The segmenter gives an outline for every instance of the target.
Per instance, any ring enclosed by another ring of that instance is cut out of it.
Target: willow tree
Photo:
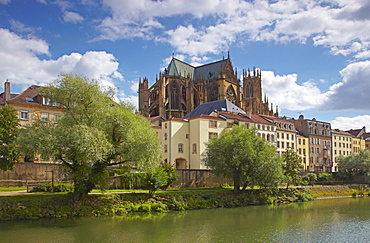
[[[160,143],[157,135],[145,117],[133,113],[130,105],[114,103],[114,92],[110,90],[103,90],[95,80],[89,80],[85,78],[63,74],[55,81],[40,90],[41,95],[60,105],[64,110],[62,117],[56,121],[45,122],[41,121],[35,122],[22,133],[19,142],[20,146],[25,153],[31,154],[36,152],[46,159],[51,158],[62,163],[70,169],[74,184],[74,192],[77,198],[81,198],[89,192],[105,178],[107,166],[119,165],[123,164],[143,170],[157,166],[161,157]]]
[[[208,142],[204,160],[206,166],[208,166],[216,175],[220,175],[233,180],[235,194],[243,190],[248,186],[276,187],[281,181],[283,176],[282,171],[282,163],[280,158],[276,152],[276,147],[270,144],[264,139],[257,136],[255,129],[250,129],[240,126],[235,125],[230,129],[226,129],[221,133],[219,137],[213,138]]]
[[[19,130],[18,125],[19,127],[19,121],[16,114],[16,110],[10,107],[4,107],[0,109],[0,169],[5,171],[13,169],[15,162],[19,160],[20,155],[17,147],[15,142],[18,135]]]

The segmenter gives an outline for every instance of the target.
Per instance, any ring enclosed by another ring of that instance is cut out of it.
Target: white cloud
[[[42,40],[34,38],[24,38],[13,33],[5,29],[0,29],[0,54],[0,80],[4,80],[8,79],[11,83],[23,85],[40,84],[44,84],[56,79],[60,73],[77,74],[91,79],[95,79],[99,80],[102,86],[109,86],[115,88],[116,82],[125,81],[122,75],[118,70],[119,64],[113,54],[108,53],[104,51],[89,51],[83,54],[77,53],[73,53],[49,60],[39,58],[38,54],[46,55],[50,55],[48,46],[46,42]]]
[[[340,82],[331,86],[330,89],[328,98],[329,98],[328,102],[320,108],[327,110],[347,110],[351,109],[358,110],[370,110],[370,97],[369,93],[370,87],[370,61],[363,61],[350,64],[346,67],[340,72],[342,76],[342,82]]]
[[[370,115],[359,115],[361,116],[351,117],[337,117],[333,120],[330,122],[333,129],[347,130],[354,129],[359,129],[363,127],[364,126],[368,128],[370,128]]]
[[[68,11],[64,11],[63,15],[63,19],[65,22],[74,23],[79,23],[85,20],[84,19],[80,14],[74,12]]]
[[[284,0],[274,1],[262,0],[246,1],[232,0],[228,1],[216,0],[206,0],[202,1],[192,0],[185,1],[181,0],[165,0],[161,1],[143,0],[132,1],[104,0],[103,5],[111,12],[111,16],[104,19],[99,26],[101,33],[100,39],[118,40],[116,39],[138,37],[146,39],[154,39],[170,43],[176,51],[192,56],[201,56],[210,53],[214,54],[226,49],[231,43],[248,41],[272,41],[283,43],[294,41],[304,43],[311,39],[315,45],[320,45],[330,48],[333,54],[347,55],[361,53],[357,57],[362,58],[367,55],[370,48],[370,21],[369,13],[370,3],[366,0],[354,0],[350,1],[334,0],[330,1],[314,0],[301,1],[295,0]],[[173,28],[165,28],[162,23],[172,18],[186,16],[185,24],[180,24]]]
[[[324,104],[327,100],[327,94],[321,92],[314,82],[309,80],[301,84],[301,85],[297,83],[297,79],[298,75],[296,74],[283,75],[283,76],[276,75],[271,71],[262,71],[262,82],[263,90],[266,94],[270,102],[278,105],[280,109],[286,109],[295,111],[299,111],[316,108]]]

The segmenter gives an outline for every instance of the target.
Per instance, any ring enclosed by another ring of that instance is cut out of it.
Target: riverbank
[[[74,201],[70,194],[50,195],[27,195],[8,197],[0,197],[0,220],[13,220],[28,219],[51,218],[59,218],[93,216],[109,216],[124,215],[139,212],[161,212],[213,208],[226,208],[266,204],[300,202],[311,200],[324,194],[328,196],[344,196],[353,195],[355,188],[348,186],[336,186],[330,187],[327,186],[323,187],[301,188],[279,189],[273,190],[255,189],[236,195],[232,191],[227,189],[217,190],[159,192],[151,199],[147,193],[101,194],[90,194],[82,201]]]

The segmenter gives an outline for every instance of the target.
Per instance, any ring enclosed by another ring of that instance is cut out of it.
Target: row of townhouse
[[[235,124],[249,128],[255,127],[257,130],[257,135],[265,139],[272,144],[276,146],[277,151],[280,155],[288,149],[293,149],[298,153],[302,160],[302,165],[305,171],[314,172],[338,172],[337,157],[341,155],[349,155],[353,153],[358,153],[361,149],[365,149],[366,143],[370,143],[370,140],[365,140],[366,136],[370,139],[370,133],[367,133],[363,127],[361,137],[356,129],[347,132],[331,129],[331,123],[319,121],[315,119],[305,119],[302,115],[297,119],[280,118],[271,116],[250,114],[245,112],[227,100],[226,99],[202,104],[182,118],[174,118],[166,119],[160,116],[149,118],[152,123],[156,128],[161,139],[162,140],[164,163],[169,163],[180,169],[208,169],[202,162],[206,145],[210,138],[217,136],[226,128],[230,128]]]
[[[20,126],[24,127],[32,123],[35,119],[40,119],[43,121],[57,121],[61,117],[62,113],[62,108],[56,103],[49,100],[45,98],[40,95],[39,90],[40,86],[35,85],[31,85],[21,93],[12,93],[10,89],[10,83],[7,79],[4,84],[4,92],[0,94],[0,110],[2,106],[8,106],[13,108],[17,111],[17,115],[19,119]],[[51,162],[49,161],[41,161],[40,155],[35,155],[34,158],[21,158],[21,162]]]

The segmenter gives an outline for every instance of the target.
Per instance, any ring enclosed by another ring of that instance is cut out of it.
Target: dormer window
[[[50,100],[44,97],[43,98],[43,105],[50,105]]]

